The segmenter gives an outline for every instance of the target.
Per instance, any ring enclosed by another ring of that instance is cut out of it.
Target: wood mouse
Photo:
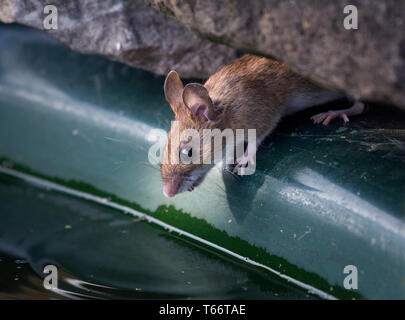
[[[193,129],[198,132],[203,146],[204,129],[256,129],[256,140],[254,145],[247,144],[243,156],[238,159],[234,172],[241,169],[254,159],[257,148],[265,137],[272,132],[282,117],[308,108],[342,98],[342,94],[321,88],[310,81],[287,69],[282,63],[266,58],[248,54],[231,64],[224,67],[211,76],[204,84],[190,83],[184,87],[179,75],[173,70],[167,75],[164,85],[165,96],[175,115],[176,130],[183,131],[187,129]],[[180,141],[174,142],[171,137],[174,130],[173,123],[163,153],[163,158],[168,160],[161,163],[161,174],[164,187],[162,192],[170,198],[184,191],[191,191],[203,181],[208,171],[212,168],[214,164],[194,163],[183,163],[179,158],[184,154],[192,157],[193,149],[188,146],[188,141]],[[326,112],[315,115],[311,118],[316,124],[321,123],[327,125],[335,118],[342,118],[345,123],[349,121],[348,117],[360,114],[364,109],[364,104],[357,100],[350,109]],[[213,147],[210,153],[214,153]]]

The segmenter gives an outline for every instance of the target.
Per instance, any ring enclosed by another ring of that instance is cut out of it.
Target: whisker
[[[161,171],[160,167],[157,166],[145,161],[146,162],[141,162],[141,164],[153,169],[159,172]]]
[[[125,143],[130,143],[133,141],[120,139],[110,137],[104,136],[104,139],[109,140],[114,142]]]

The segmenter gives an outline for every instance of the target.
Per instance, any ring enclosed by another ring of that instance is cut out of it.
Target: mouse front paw
[[[237,160],[236,164],[232,171],[232,173],[240,175],[249,175],[253,173],[254,172],[254,168],[252,172],[252,170],[251,166],[249,166],[249,162],[252,166],[253,167],[255,167],[255,161],[254,157],[249,157],[243,156]]]
[[[248,164],[248,159],[245,157],[241,157],[241,158],[237,160],[236,164],[233,169],[232,172],[234,173],[238,173],[238,170],[243,170]]]

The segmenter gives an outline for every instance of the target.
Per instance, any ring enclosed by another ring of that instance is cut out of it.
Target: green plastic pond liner
[[[59,193],[77,191],[82,193],[71,198],[85,198],[109,209],[116,204],[120,206],[116,216],[126,212],[128,216],[146,214],[157,227],[168,226],[165,235],[177,234],[178,238],[215,252],[219,255],[259,270],[324,298],[353,299],[364,298],[405,299],[405,154],[404,113],[393,110],[382,112],[377,109],[355,118],[345,128],[338,120],[328,127],[313,125],[309,119],[312,110],[287,119],[258,152],[256,171],[252,176],[235,177],[216,167],[208,175],[203,184],[191,193],[185,193],[169,199],[163,196],[159,168],[148,162],[148,150],[154,144],[152,129],[168,130],[174,116],[163,95],[163,78],[94,56],[79,55],[39,32],[16,26],[2,26],[0,33],[0,151],[2,174],[18,178]],[[358,289],[344,289],[344,268],[351,265],[358,269]],[[125,242],[122,246],[123,256],[137,244]],[[38,212],[38,223],[44,223]],[[8,244],[0,237],[3,247]]]

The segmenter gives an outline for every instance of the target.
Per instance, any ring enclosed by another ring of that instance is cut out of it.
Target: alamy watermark
[[[58,8],[54,5],[46,5],[43,9],[43,14],[47,15],[43,20],[43,26],[45,30],[58,30]],[[343,9],[343,13],[346,15],[343,21],[343,25],[346,30],[358,30],[358,10],[355,5],[349,4],[351,5],[346,5]]]
[[[57,30],[58,28],[58,10],[56,6],[52,5],[46,5],[43,10],[43,13],[46,15],[43,21],[43,26],[45,30]]]
[[[346,267],[345,265],[343,272],[344,274],[348,274],[344,279],[343,284],[344,288],[350,290],[357,290],[358,288],[358,271],[356,266],[352,265],[347,265]]]
[[[358,10],[356,6],[354,5],[346,5],[343,10],[343,13],[348,15],[344,18],[343,23],[343,25],[346,30],[357,30],[358,28]]]
[[[44,278],[43,283],[43,285],[45,289],[50,290],[54,290],[58,289],[58,270],[56,266],[52,265],[46,265],[44,268],[43,273],[48,275]]]
[[[179,130],[180,125],[178,121],[173,121],[170,132],[170,136],[158,129],[151,131],[149,138],[157,142],[150,147],[148,154],[149,162],[154,165],[159,164],[216,164],[222,161],[226,164],[242,164],[243,168],[238,169],[238,174],[245,175],[253,174],[255,170],[256,158],[255,154],[256,150],[256,129],[226,129],[222,130],[218,129],[203,129],[201,134],[198,130],[192,129]],[[170,152],[165,152],[166,143],[170,145],[166,150],[170,150]],[[245,151],[246,142],[247,146]]]

